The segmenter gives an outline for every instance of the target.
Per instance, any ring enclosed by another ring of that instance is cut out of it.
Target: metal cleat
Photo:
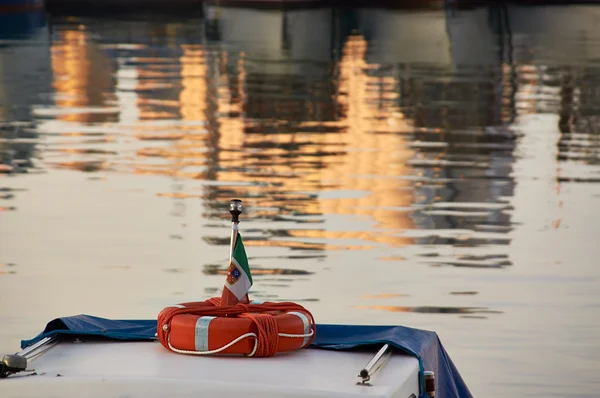
[[[12,374],[27,370],[27,358],[24,357],[17,354],[10,354],[4,356],[1,363],[0,368],[0,378],[5,378]]]

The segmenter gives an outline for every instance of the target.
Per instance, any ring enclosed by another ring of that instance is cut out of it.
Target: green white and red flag
[[[249,302],[247,294],[253,283],[247,257],[241,235],[238,233],[236,238],[235,247],[232,254],[225,283],[222,294],[221,301],[221,306],[229,306],[237,304],[238,302],[247,303]]]

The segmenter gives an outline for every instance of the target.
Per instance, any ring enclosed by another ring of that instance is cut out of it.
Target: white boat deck
[[[36,374],[20,373],[0,381],[0,388],[3,397],[159,397],[200,396],[204,398],[237,396],[250,397],[381,397],[407,398],[418,396],[418,359],[394,352],[389,359],[371,379],[371,386],[357,385],[359,373],[376,353],[331,351],[306,349],[266,358],[228,357],[202,357],[177,354],[169,351],[157,342],[101,342],[67,343],[63,342],[51,348],[41,356],[29,361],[29,368],[35,369]]]

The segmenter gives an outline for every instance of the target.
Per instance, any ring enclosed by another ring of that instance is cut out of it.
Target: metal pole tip
[[[230,212],[236,212],[241,213],[242,211],[242,201],[238,199],[232,199],[230,202]]]

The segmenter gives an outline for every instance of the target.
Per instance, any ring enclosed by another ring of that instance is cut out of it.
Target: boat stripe
[[[290,312],[287,314],[292,314],[298,316],[302,321],[304,325],[304,333],[302,333],[306,335],[310,334],[311,330],[309,321],[306,315],[300,312]],[[302,347],[306,346],[309,341],[309,336],[305,336],[303,340]]]
[[[195,347],[196,351],[209,351],[209,324],[216,317],[210,316],[199,317],[196,323],[195,332]]]
[[[250,303],[250,304],[257,305],[264,304],[264,301],[256,300],[252,300]]]

